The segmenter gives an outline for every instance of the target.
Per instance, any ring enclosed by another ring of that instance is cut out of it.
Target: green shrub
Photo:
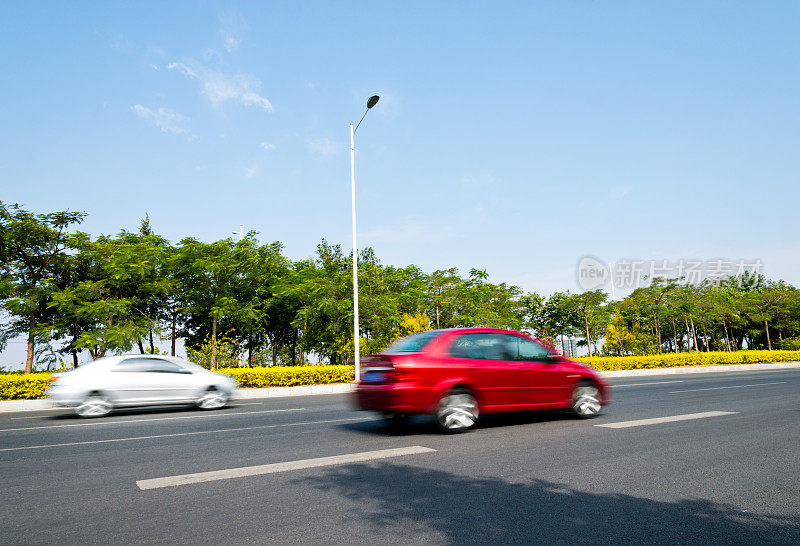
[[[231,340],[224,336],[219,336],[216,341],[216,356],[215,363],[217,368],[234,367],[238,365],[238,350],[235,344]],[[211,362],[211,355],[214,344],[211,339],[209,334],[203,342],[194,347],[186,347],[188,360],[210,370]]]
[[[800,351],[772,350],[745,350],[747,351],[726,352],[722,351],[708,352],[678,353],[667,353],[659,355],[628,356],[620,357],[583,357],[574,359],[585,363],[596,370],[621,370],[655,368],[664,368],[688,366],[723,365],[758,363],[800,361]]]

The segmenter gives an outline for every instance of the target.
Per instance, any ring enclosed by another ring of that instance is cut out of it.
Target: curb
[[[238,389],[234,396],[235,400],[254,398],[267,398],[291,396],[301,396],[325,394],[335,394],[352,392],[354,388],[353,383],[347,383],[343,384],[333,384],[302,386],[257,388]]]
[[[604,378],[670,375],[681,374],[710,373],[736,371],[755,371],[759,370],[800,368],[800,362],[786,362],[782,363],[769,363],[684,367],[640,369],[632,370],[602,371],[596,372]],[[233,400],[241,400],[253,398],[272,398],[294,396],[303,396],[348,393],[354,391],[354,386],[351,382],[342,384],[335,384],[283,387],[256,388],[240,389],[236,391]],[[0,401],[0,413],[18,411],[64,409],[56,406],[49,400],[16,400]]]

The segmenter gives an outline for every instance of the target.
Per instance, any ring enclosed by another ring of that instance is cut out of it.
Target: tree
[[[208,331],[202,326],[210,324],[211,351],[210,368],[215,370],[218,327],[220,320],[226,317],[235,317],[241,320],[244,315],[253,316],[255,312],[251,302],[241,302],[235,298],[236,287],[243,281],[245,272],[256,265],[259,257],[254,232],[249,232],[246,237],[235,243],[230,238],[212,243],[204,243],[190,237],[181,241],[177,260],[185,286],[190,309],[195,316],[195,342],[203,341],[202,331]]]
[[[753,291],[747,293],[745,300],[746,312],[752,320],[763,323],[767,346],[768,350],[772,351],[772,345],[770,335],[769,322],[780,314],[780,306],[785,300],[789,300],[793,294],[793,288],[788,286],[782,282],[768,282],[761,285]]]
[[[23,209],[16,204],[8,206],[0,201],[0,277],[2,281],[2,307],[12,318],[11,323],[0,330],[0,347],[10,338],[23,333],[27,334],[27,354],[25,368],[26,373],[30,373],[33,366],[38,319],[47,309],[46,304],[59,272],[59,264],[67,246],[67,228],[82,221],[86,213],[64,211],[42,214],[34,214]]]
[[[592,328],[590,328],[590,323],[596,322],[599,314],[604,311],[601,307],[607,299],[607,295],[602,289],[599,289],[569,296],[567,303],[567,308],[572,309],[575,316],[579,317],[579,322],[574,326],[578,327],[578,324],[583,327],[589,355],[599,354],[597,350],[596,336],[592,335]],[[592,344],[594,344],[594,352],[592,349]]]
[[[82,325],[82,330],[72,344],[75,349],[87,349],[94,360],[105,356],[108,351],[121,352],[129,351],[137,343],[141,346],[141,339],[158,328],[157,317],[149,314],[153,280],[159,263],[164,240],[154,235],[141,236],[123,231],[116,238],[101,236],[93,242],[87,234],[80,233],[72,237],[72,245],[80,250],[80,260],[87,264],[87,278],[54,293],[49,306],[65,317],[74,317],[77,323]],[[52,328],[63,330],[57,323]]]

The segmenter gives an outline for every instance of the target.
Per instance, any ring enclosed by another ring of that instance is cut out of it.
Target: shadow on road
[[[406,423],[401,425],[391,423],[387,420],[379,419],[362,422],[358,422],[339,424],[338,428],[351,431],[387,436],[414,436],[432,434],[442,434],[436,426],[433,417],[425,415],[410,416]],[[577,421],[575,417],[562,410],[537,410],[539,411],[499,413],[481,416],[475,429],[484,429],[560,421],[567,423]]]
[[[223,408],[211,410],[203,410],[198,408],[193,405],[174,405],[116,408],[109,414],[103,417],[87,419],[79,416],[71,409],[65,408],[63,412],[47,416],[46,419],[57,421],[60,420],[72,420],[80,422],[88,422],[91,420],[98,420],[108,419],[114,417],[126,417],[156,415],[168,413],[189,414],[196,414],[201,415],[205,414],[212,415],[216,413],[233,410],[245,406],[234,403],[231,403]]]
[[[452,544],[631,543],[773,543],[800,544],[800,517],[776,516],[748,513],[734,507],[702,499],[687,499],[674,502],[663,502],[621,494],[592,493],[533,478],[523,483],[511,483],[495,478],[470,478],[442,471],[386,463],[369,465],[365,464],[330,469],[325,475],[295,480],[297,485],[305,485],[355,501],[356,511],[351,517],[367,522],[384,536],[415,541],[412,534],[437,535]]]

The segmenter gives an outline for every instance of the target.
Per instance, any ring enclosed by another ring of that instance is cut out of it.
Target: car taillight
[[[400,367],[395,366],[392,371],[388,375],[390,381],[399,382],[405,382],[418,381],[422,379],[422,377],[408,368]]]
[[[58,380],[58,378],[56,377],[51,377],[50,380],[50,386],[53,386],[57,384]]]

